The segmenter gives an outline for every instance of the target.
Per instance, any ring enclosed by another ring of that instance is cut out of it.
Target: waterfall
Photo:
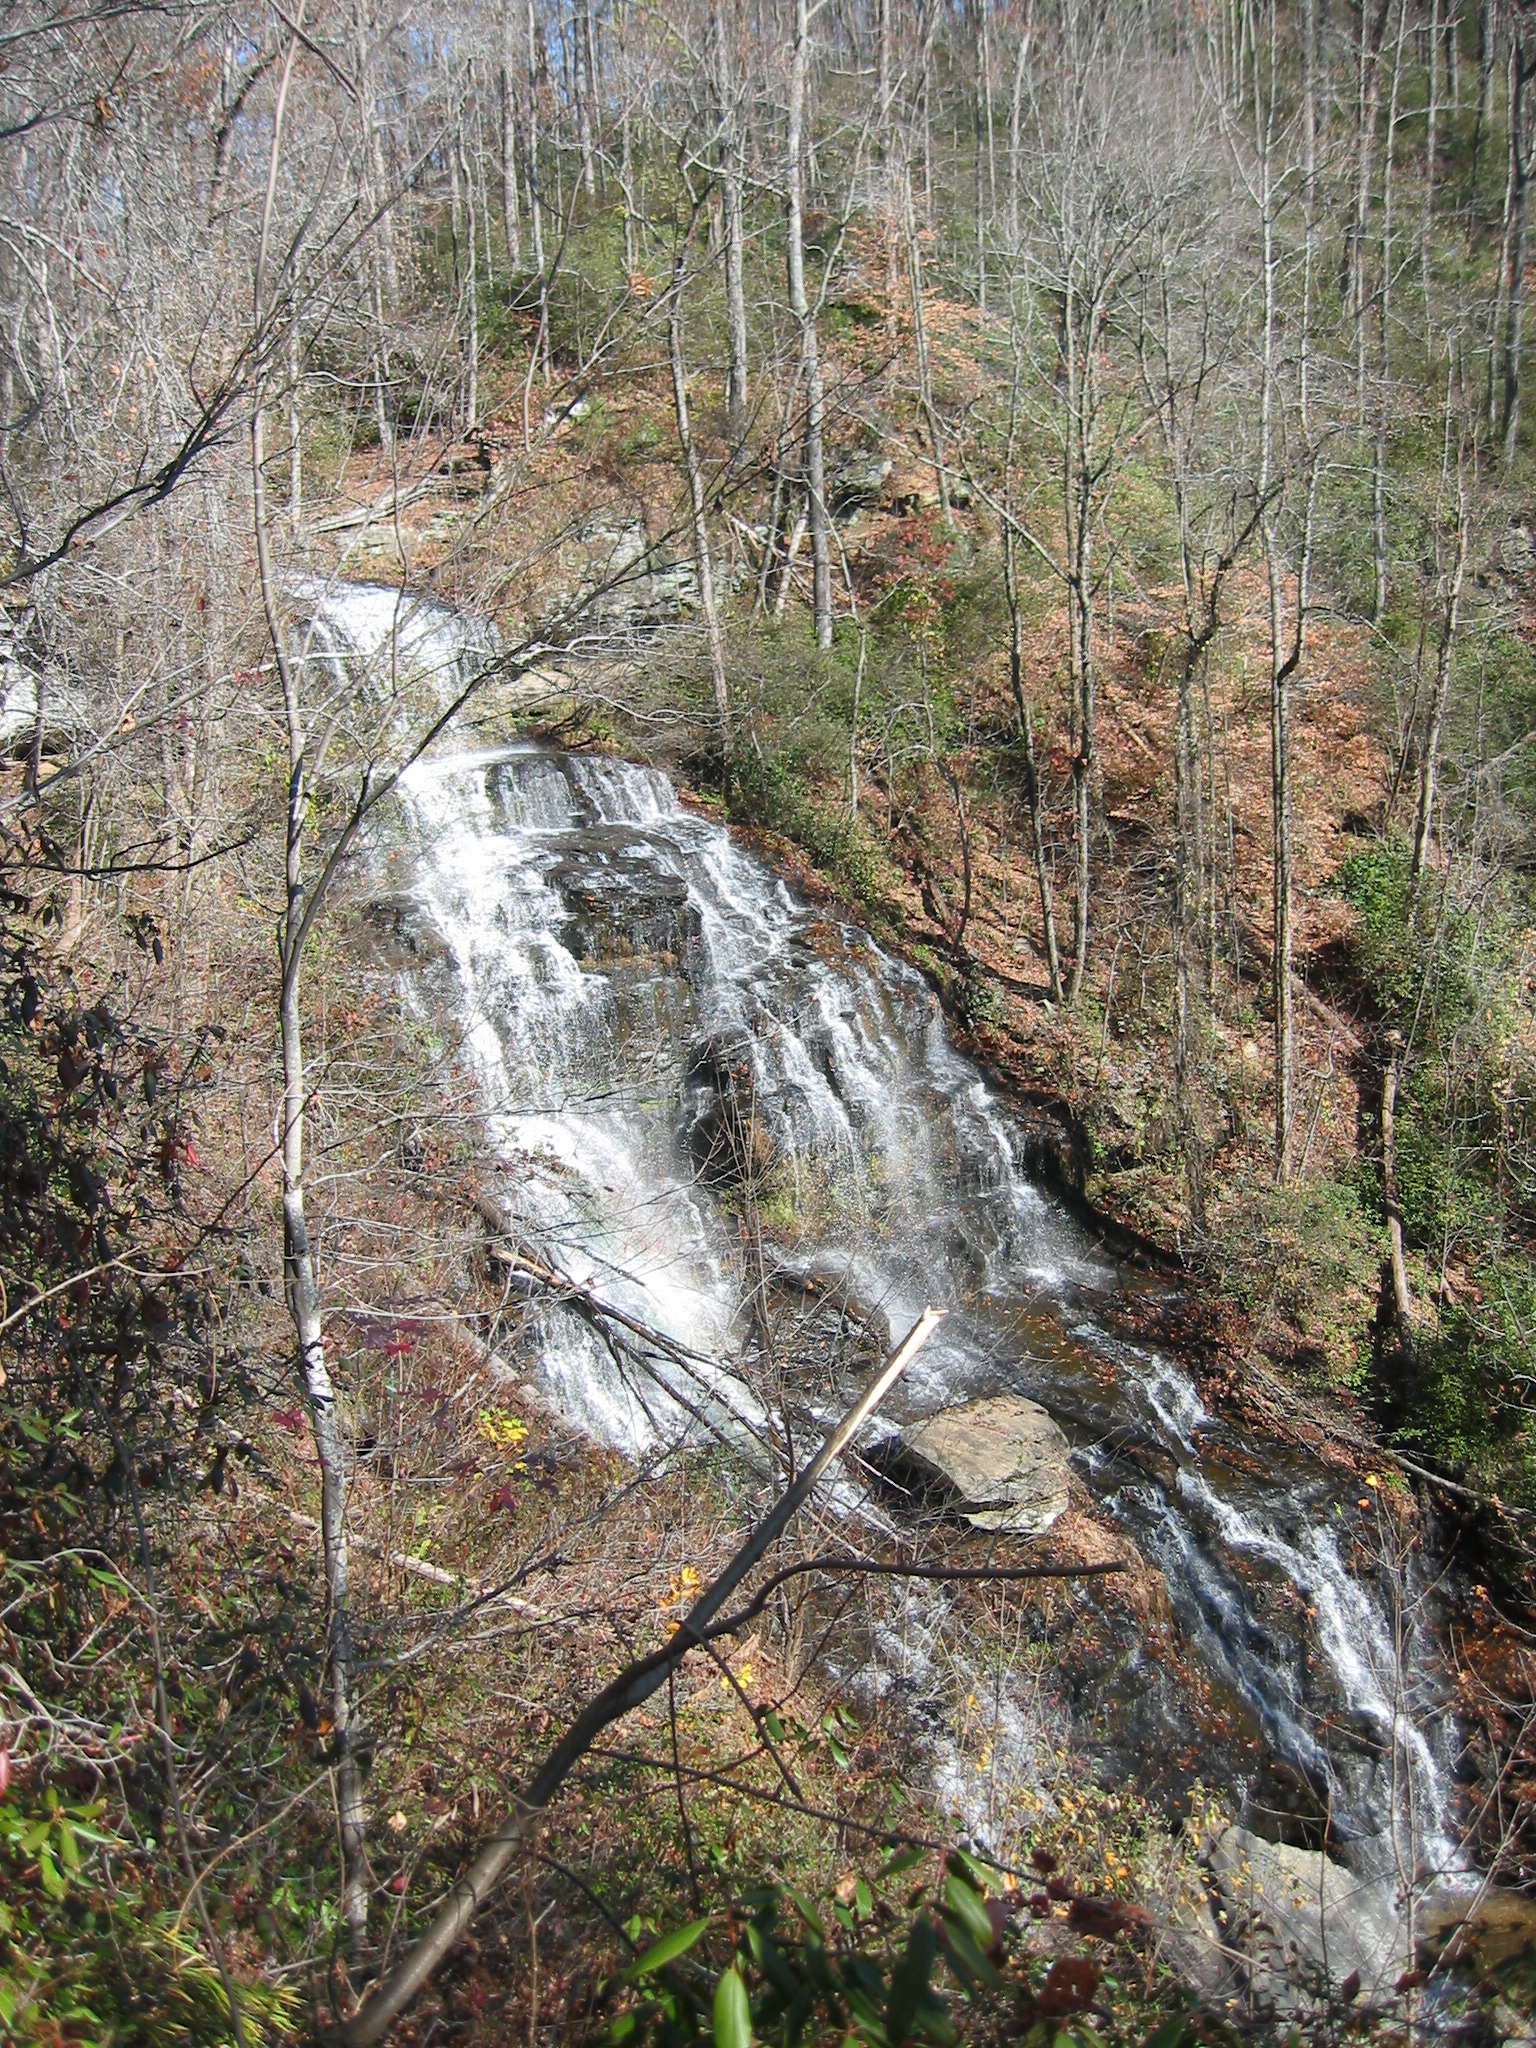
[[[310,694],[320,701],[332,689],[338,702],[346,702],[355,691],[376,704],[392,704],[406,692],[424,689],[439,707],[452,703],[499,652],[498,638],[492,626],[476,627],[450,607],[428,597],[393,587],[295,578],[287,589],[300,617],[290,639],[293,658],[314,673],[316,686]]]
[[[930,1300],[951,1312],[892,1403],[887,1430],[980,1395],[1016,1390],[1045,1404],[1069,1432],[1082,1479],[1166,1577],[1180,1641],[1214,1706],[1201,1721],[1186,1684],[1137,1643],[1126,1648],[1118,1757],[1154,1772],[1187,1750],[1211,1782],[1211,1720],[1230,1722],[1328,1810],[1332,1839],[1369,1853],[1399,1826],[1401,1785],[1411,1787],[1423,1860],[1450,1856],[1450,1729],[1426,1685],[1428,1629],[1408,1628],[1400,1655],[1387,1585],[1368,1565],[1369,1519],[1333,1473],[1301,1453],[1252,1443],[1206,1409],[1178,1359],[1126,1332],[1124,1274],[1027,1176],[1020,1132],[980,1072],[953,1048],[927,983],[860,932],[804,903],[716,823],[686,811],[658,770],[516,746],[486,756],[420,763],[406,776],[400,808],[416,908],[437,941],[410,997],[457,1022],[505,1178],[513,1227],[543,1259],[661,1340],[612,1347],[568,1307],[544,1306],[523,1332],[525,1365],[593,1436],[638,1455],[712,1435],[746,1447],[772,1425],[750,1385],[758,1285],[740,1191],[750,1173],[771,1283],[834,1299],[880,1347]],[[998,1721],[998,1740],[1038,1746],[1043,1725],[1017,1701]],[[943,1604],[934,1596],[901,1651],[911,1684]],[[797,1395],[810,1418],[836,1406],[836,1386],[809,1382]]]

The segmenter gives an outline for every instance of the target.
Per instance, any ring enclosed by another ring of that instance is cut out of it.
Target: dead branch
[[[882,1403],[944,1316],[929,1306],[805,1468],[696,1602],[665,1646],[629,1664],[588,1702],[453,1889],[433,1924],[391,1974],[379,1982],[359,2011],[339,2031],[340,2048],[373,2048],[434,1972],[498,1884],[530,1826],[601,1732],[654,1694],[703,1635],[724,1604],[790,1524],[835,1461]]]

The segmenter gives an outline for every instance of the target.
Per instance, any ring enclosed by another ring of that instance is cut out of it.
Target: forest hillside
[[[1536,370],[1526,320],[1536,148],[1536,18],[1521,0],[1240,0],[1113,7],[1096,0],[401,0],[17,0],[0,23],[0,2043],[670,2043],[1031,2041],[1038,2048],[1358,2036],[1536,2043]]]

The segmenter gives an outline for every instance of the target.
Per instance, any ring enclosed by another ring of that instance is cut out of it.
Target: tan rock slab
[[[939,1479],[954,1493],[961,1511],[978,1528],[1042,1535],[1068,1507],[1069,1447],[1058,1426],[1038,1403],[1021,1396],[1005,1394],[945,1412],[905,1431],[902,1444],[910,1460]]]

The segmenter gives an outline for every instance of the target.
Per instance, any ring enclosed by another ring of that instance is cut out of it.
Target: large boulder
[[[1247,2001],[1252,2017],[1285,2025],[1321,2017],[1331,2007],[1388,2008],[1396,2002],[1398,1981],[1411,1966],[1408,1925],[1392,1877],[1362,1877],[1318,1852],[1270,1842],[1236,1825],[1225,1828],[1211,1847],[1208,1863],[1226,1950],[1246,1981]]]
[[[1006,1395],[983,1400],[945,1412],[903,1432],[902,1447],[906,1460],[947,1489],[969,1521],[980,1528],[1040,1535],[1064,1513],[1068,1505],[1069,1447],[1060,1429],[1040,1405],[1022,1396]]]

